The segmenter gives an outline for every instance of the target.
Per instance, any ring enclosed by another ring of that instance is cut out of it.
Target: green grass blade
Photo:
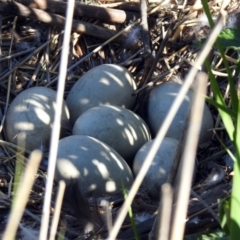
[[[217,134],[215,134],[215,135],[220,143],[221,143],[222,146],[231,158],[235,163],[237,161],[236,158],[231,151],[225,144]]]
[[[220,90],[214,75],[212,73],[209,61],[210,60],[206,59],[205,64],[208,71],[209,76],[211,84],[212,90],[213,91],[215,100],[218,105],[222,105],[222,108],[218,108],[218,110],[224,125],[231,141],[234,141],[234,133],[235,129],[233,123],[231,115],[230,115],[225,111],[221,109],[226,109],[227,107]]]
[[[140,237],[135,223],[133,214],[131,206],[128,211],[128,213],[130,220],[131,224],[134,234],[136,240],[140,240]],[[122,189],[124,197],[124,199],[127,199],[127,191],[125,187],[125,186],[121,180]]]
[[[237,111],[238,107],[238,100],[232,75],[232,71],[230,70],[229,65],[224,53],[223,47],[219,38],[218,40],[217,38],[216,43],[217,47],[223,60],[224,65],[226,69],[228,76],[228,80],[230,88],[230,92],[232,107],[234,111]],[[206,0],[202,0],[203,7],[206,14],[207,15],[210,26],[212,28],[214,27],[214,23],[209,9],[208,4]]]
[[[238,113],[236,128],[235,135],[234,144],[235,142],[236,158],[237,160],[234,165],[234,172],[233,183],[231,201],[231,218],[230,235],[230,239],[233,240],[238,240],[240,235],[240,192],[239,188],[240,182],[240,99],[238,105],[239,106]]]
[[[201,0],[203,7],[204,10],[206,15],[207,15],[207,16],[209,23],[210,27],[213,28],[214,28],[214,22],[212,18],[212,16],[210,12],[210,10],[208,6],[208,1],[206,0]]]
[[[205,96],[206,101],[216,108],[216,109],[220,109],[227,114],[231,116],[234,121],[236,121],[237,117],[237,112],[235,112],[227,107],[218,103],[211,98],[207,96]]]

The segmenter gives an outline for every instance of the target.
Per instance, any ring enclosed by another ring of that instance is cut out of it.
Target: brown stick
[[[108,23],[118,23],[120,24],[130,20],[136,20],[139,16],[139,14],[122,10],[106,8],[102,7],[94,6],[83,4],[76,2],[75,4],[74,13],[74,17],[84,17],[98,19]],[[16,2],[20,3],[26,6],[31,8],[35,8],[47,11],[51,13],[59,14],[61,15],[65,15],[66,10],[67,6],[67,3],[61,1],[47,0],[17,0]],[[0,0],[0,2],[8,2],[8,0]]]
[[[143,74],[139,87],[142,87],[145,82],[147,75],[151,68],[153,62],[153,58],[151,54],[150,40],[148,22],[148,15],[147,13],[148,9],[147,0],[140,0],[141,18],[142,36],[144,50],[143,57],[145,61],[144,62],[144,70]]]
[[[39,9],[30,8],[16,2],[9,2],[7,3],[0,3],[0,13],[5,13],[12,14],[27,18],[32,18],[30,19],[36,20],[62,28],[64,27],[65,21],[65,17],[47,12]],[[73,19],[72,26],[72,30],[78,33],[82,33],[103,39],[108,39],[114,36],[117,32],[106,28],[100,27],[96,25],[90,23],[74,20]],[[126,35],[124,34],[117,38],[115,41],[119,43],[124,44],[126,41]],[[129,48],[137,48],[135,47],[141,44],[139,43],[134,42],[132,47],[128,45]],[[2,1],[6,1],[4,0],[0,0],[0,2]]]

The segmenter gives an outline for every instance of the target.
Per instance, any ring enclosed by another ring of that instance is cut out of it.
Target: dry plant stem
[[[84,4],[77,2],[75,3],[74,12],[74,17],[83,17],[96,19],[101,20],[105,22],[116,23],[120,24],[126,22],[124,21],[134,20],[139,17],[139,14],[133,12],[123,11],[125,10],[114,9],[104,8],[100,6],[95,6]],[[58,14],[65,15],[65,12],[67,4],[65,2],[48,0],[20,0],[16,1],[26,6],[31,8],[35,8],[44,10],[49,11],[49,12]],[[7,0],[1,0],[0,2],[7,2]]]
[[[33,70],[34,72],[35,68],[29,66],[23,65],[24,66],[19,66],[19,69],[29,70]],[[49,70],[49,74],[55,75],[59,75],[59,73],[58,72],[50,71]],[[71,78],[75,79],[79,79],[81,77],[77,75],[75,75]],[[41,72],[47,73],[47,70],[45,69],[40,69],[40,73]],[[44,87],[46,85],[45,83]]]
[[[143,48],[140,49],[133,54],[127,59],[124,61],[118,64],[124,66],[125,65],[131,60],[135,58],[135,57],[143,52]]]
[[[194,66],[194,63],[180,55],[181,54],[176,54],[177,57],[191,66]],[[199,71],[200,70],[203,68],[199,67]]]
[[[0,139],[0,146],[8,147],[13,148],[19,151],[28,153],[29,155],[30,153],[30,151],[26,150],[23,148],[21,148],[21,147],[14,144]]]
[[[44,55],[46,67],[46,78],[47,82],[50,82],[50,72],[49,68],[50,64],[50,59],[49,61],[50,57],[50,46],[48,45],[47,44],[46,49]],[[51,39],[50,38],[51,27],[49,27],[47,37],[48,35],[47,39]]]
[[[158,240],[168,240],[169,238],[170,222],[172,209],[173,193],[171,185],[167,183],[166,183],[161,186],[162,193],[161,197],[162,195],[160,206],[159,205],[160,213],[160,218],[156,217],[152,230],[149,235],[149,240],[155,240],[156,238],[156,236],[158,236]]]
[[[237,60],[227,55],[225,55],[226,59],[227,60],[232,63],[237,64]],[[219,52],[215,51],[214,50],[214,55],[216,55],[220,57],[221,57],[221,54]]]
[[[33,74],[31,78],[27,84],[27,88],[28,88],[32,85],[34,81],[36,81],[37,76],[42,66],[44,56],[42,55]]]
[[[11,69],[6,73],[2,76],[0,78],[1,83],[0,83],[1,85],[7,81],[1,81],[15,71],[16,69],[27,61],[34,55],[36,54],[41,50],[53,40],[59,37],[60,34],[58,34],[56,35],[51,39],[46,42],[42,45],[29,55],[21,61],[15,65],[14,65],[12,69]]]
[[[145,90],[146,90],[151,87],[165,77],[171,74],[175,71],[179,69],[181,65],[182,64],[177,64],[179,65],[174,65],[176,66],[171,69],[171,70],[164,73],[160,75],[150,82],[146,84],[142,87],[137,90],[134,91],[133,95],[136,95],[140,93]]]
[[[125,63],[121,63],[117,65],[124,66],[126,66],[124,67],[131,65],[142,62],[142,58],[136,58],[136,59],[125,61],[123,62]]]
[[[51,24],[52,26],[63,27],[65,23],[66,19],[65,17],[55,14],[49,13],[45,11],[38,9],[30,8],[16,2],[11,2],[7,3],[1,3],[0,6],[0,12],[7,12],[10,14],[16,14],[19,16],[32,19],[35,20],[40,21],[47,24]],[[81,21],[73,20],[72,25],[72,30],[78,33],[82,33],[103,39],[108,39],[112,37],[116,34],[116,31],[110,30],[106,28],[97,26],[97,25],[86,22]],[[127,36],[123,35],[119,38],[115,41],[122,44],[126,41],[126,37]],[[128,47],[131,47],[129,44]]]
[[[61,180],[59,183],[59,188],[56,201],[54,214],[53,217],[52,223],[50,231],[50,235],[49,239],[52,240],[54,240],[56,235],[57,229],[58,224],[61,211],[61,208],[64,194],[65,190],[66,184],[65,182]]]
[[[12,75],[9,75],[7,89],[6,103],[4,111],[4,115],[2,119],[0,129],[0,133],[1,133],[3,128],[6,117],[7,110],[8,108],[10,95],[12,79]],[[16,25],[17,17],[14,18],[14,19],[12,31],[11,38],[10,48],[9,51],[9,55],[11,55],[11,53],[14,37],[14,32]],[[12,62],[13,61],[9,60],[9,69],[12,69]]]
[[[191,69],[187,76],[185,81],[181,87],[179,93],[174,101],[172,106],[156,136],[153,145],[148,154],[141,168],[139,173],[136,177],[134,182],[129,192],[128,196],[123,205],[118,215],[112,230],[109,236],[108,240],[113,240],[115,239],[120,228],[131,204],[152,162],[155,156],[170,125],[180,106],[183,101],[186,94],[191,86],[196,75],[198,70],[197,70],[199,66],[201,66],[208,55],[217,37],[221,30],[224,25],[224,17],[221,13],[221,16],[215,27],[207,40],[202,52],[200,54],[195,64],[195,67]]]
[[[71,31],[74,5],[75,1],[73,0],[69,0],[66,13],[66,19],[64,35],[63,44],[63,49],[61,53],[60,72],[57,91],[56,107],[53,126],[50,143],[49,161],[47,174],[48,176],[48,180],[46,185],[46,189],[42,214],[42,218],[40,231],[40,235],[39,240],[46,240],[47,238],[48,227],[50,210],[50,206],[52,191],[56,161],[58,148],[58,144],[60,132],[60,126],[62,110],[63,99],[64,93],[65,81],[67,70],[68,58],[69,46]]]
[[[28,49],[14,54],[7,56],[3,58],[0,58],[0,62],[6,61],[11,59],[25,54],[33,51],[37,48],[34,47],[32,47]]]
[[[212,161],[219,158],[220,157],[227,152],[226,151],[225,149],[222,150],[216,153],[211,156],[206,158],[203,160],[198,164],[199,166],[204,164],[209,161]],[[231,146],[227,146],[228,149],[233,150],[233,145],[229,145]]]
[[[166,35],[161,44],[154,60],[152,63],[152,65],[144,81],[144,84],[143,85],[147,84],[150,78],[151,78],[154,71],[158,62],[162,55],[163,51],[164,48],[172,32],[173,26],[174,25],[170,25]]]
[[[37,215],[33,214],[32,212],[27,209],[25,209],[24,212],[24,214],[28,215],[30,217],[36,221],[36,222],[40,223],[41,222],[41,218]],[[58,232],[56,233],[59,238],[57,239],[61,239],[68,240],[66,237],[61,234],[61,233]]]
[[[200,215],[205,212],[209,211],[209,207],[210,208],[212,209],[218,206],[219,206],[219,202],[215,202],[217,203],[213,203],[210,207],[209,205],[208,208],[205,208],[189,216],[188,215],[188,220],[192,219]],[[226,199],[226,198],[220,200],[222,200],[222,201]]]
[[[205,201],[193,190],[191,190],[191,195],[192,195],[197,198],[199,202],[201,202],[203,206],[207,209],[212,216],[219,224],[220,226],[220,221],[218,216],[217,215]]]
[[[183,154],[181,165],[180,180],[177,190],[178,188],[176,207],[173,218],[173,225],[171,237],[171,240],[182,239],[184,234],[185,222],[186,217],[187,213],[188,202],[190,194],[191,184],[194,170],[195,160],[198,142],[198,138],[200,131],[202,120],[204,105],[204,100],[205,100],[203,96],[206,92],[207,80],[208,79],[205,73],[200,74],[204,76],[199,76],[198,85],[195,92],[194,97],[193,104],[191,110],[189,126],[187,133],[186,143]]]
[[[145,79],[150,68],[151,68],[151,64],[152,60],[151,55],[150,40],[149,35],[148,20],[148,16],[147,12],[148,8],[147,4],[147,0],[140,0],[141,19],[141,26],[142,30],[141,34],[142,38],[144,51],[143,56],[144,60],[145,58],[144,67],[144,71],[140,85],[141,86],[145,81]]]
[[[7,226],[2,239],[5,240],[14,239],[17,229],[23,213],[28,200],[29,195],[34,182],[35,176],[37,172],[39,164],[41,160],[42,155],[40,151],[38,150],[34,150],[30,156],[30,158],[26,169],[22,179],[20,183],[15,197],[10,215]]]
[[[117,33],[116,35],[109,39],[105,42],[86,55],[83,57],[78,61],[70,67],[67,69],[67,73],[69,73],[71,71],[81,63],[92,56],[92,55],[96,53],[100,50],[105,46],[111,42],[116,38],[120,36],[120,35],[126,31],[130,30],[132,27],[139,23],[139,20],[137,20],[137,21],[129,25],[124,29]],[[52,80],[52,81],[47,84],[46,83],[46,87],[50,86],[58,80],[58,75],[57,77]]]
[[[23,234],[24,232],[24,236],[25,238],[34,239],[36,238],[34,234],[30,233],[32,232],[27,229],[20,223],[19,226],[19,230],[20,228]]]
[[[171,167],[170,171],[168,175],[167,182],[172,185],[175,190],[176,184],[176,179],[177,181],[180,173],[179,169],[181,164],[181,157],[182,155],[185,142],[186,135],[188,123],[189,121],[189,115],[185,123],[181,134],[181,138],[178,145],[174,159],[174,161]],[[175,196],[174,194],[174,200],[172,201],[175,201]]]
[[[231,0],[222,0],[222,4],[220,10],[221,11],[228,7],[230,3]]]
[[[110,205],[108,201],[107,200],[103,200],[102,203],[103,208],[105,211],[105,220],[107,227],[108,232],[109,234],[112,228],[112,214],[110,210]]]

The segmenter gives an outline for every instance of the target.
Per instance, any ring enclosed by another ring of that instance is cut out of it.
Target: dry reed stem
[[[172,210],[173,193],[172,188],[170,184],[167,183],[162,185],[162,196],[161,209],[160,223],[158,236],[158,240],[168,240],[169,238],[170,222]]]
[[[49,240],[54,240],[56,235],[57,229],[58,224],[61,211],[61,208],[63,200],[65,190],[66,186],[66,184],[65,182],[61,180],[59,183],[59,188],[56,201],[54,213],[51,227],[50,232]]]
[[[188,202],[190,194],[190,191],[195,164],[195,160],[198,142],[198,138],[200,131],[202,120],[204,105],[204,99],[203,95],[206,93],[206,89],[208,77],[205,73],[199,73],[197,77],[198,81],[197,84],[198,84],[194,95],[193,105],[192,105],[190,117],[189,126],[187,133],[186,145],[185,146],[181,162],[180,177],[180,182],[176,189],[178,189],[175,213],[173,217],[173,225],[171,237],[171,240],[182,239],[184,234],[185,222],[187,212]]]
[[[42,153],[38,150],[34,150],[31,155],[24,174],[18,186],[17,192],[15,197],[7,226],[2,238],[3,240],[7,240],[14,239],[16,232],[22,216],[27,203],[30,192],[33,185],[36,173],[37,173],[38,167],[42,157]]]
[[[25,54],[33,51],[37,48],[34,47],[32,47],[23,51],[12,54],[12,56],[9,52],[9,55],[5,57],[1,58],[0,57],[0,62],[7,61],[7,60],[11,60],[11,59]]]
[[[2,132],[4,124],[6,117],[6,115],[8,108],[9,103],[10,95],[12,80],[12,75],[9,75],[8,80],[7,91],[6,102],[4,111],[4,115],[1,122],[0,129],[0,133]],[[9,51],[9,55],[11,55],[12,48],[13,44],[14,36],[13,38],[14,34],[13,33],[16,27],[17,17],[14,18],[14,19],[12,31],[11,42]],[[12,69],[13,62],[10,59],[9,62],[9,69]]]
[[[69,46],[73,16],[73,13],[75,1],[72,0],[68,2],[66,13],[66,21],[64,30],[63,49],[61,53],[61,57],[59,77],[57,92],[56,107],[52,132],[50,143],[49,162],[47,174],[48,176],[48,180],[46,185],[46,189],[42,214],[40,233],[39,240],[46,240],[47,238],[48,226],[49,222],[50,206],[54,177],[58,147],[58,142],[60,134],[60,126],[62,110],[65,82],[67,70],[68,58]]]

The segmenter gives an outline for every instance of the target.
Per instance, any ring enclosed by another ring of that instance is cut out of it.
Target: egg
[[[9,141],[17,145],[24,147],[30,151],[42,147],[48,147],[56,107],[56,93],[54,90],[44,87],[33,87],[19,93],[11,103],[6,116],[6,136]],[[70,120],[69,112],[67,106],[65,102],[63,102],[62,113],[61,119],[63,123],[69,124],[69,118]]]
[[[170,172],[174,163],[174,160],[176,156],[179,144],[178,140],[171,138],[165,137],[162,142],[158,150],[148,171],[142,183],[142,187],[149,189],[154,195],[160,195],[160,188],[162,184],[167,182]],[[133,164],[133,172],[135,176],[138,174],[155,140],[150,140],[141,147],[137,153],[134,159]]]
[[[131,163],[136,153],[141,146],[151,139],[150,131],[147,125],[142,118],[131,111],[125,108],[117,106],[112,106],[104,105],[102,106],[94,107],[88,110],[78,117],[75,123],[72,131],[73,135],[87,135],[96,138],[112,147],[115,150],[129,163]]]
[[[133,176],[130,168],[124,160],[114,149],[102,142],[92,137],[81,135],[75,135],[64,138],[59,141],[55,175],[55,181],[64,180],[68,186],[72,180],[77,180],[82,191],[87,194],[94,194],[94,196],[98,196],[106,194],[113,194],[121,190],[123,184],[125,188],[130,187],[133,181]]]
[[[154,135],[156,135],[163,122],[171,107],[177,95],[180,90],[181,85],[176,83],[171,82],[167,82],[153,88],[149,96],[147,107],[147,122]],[[167,132],[166,137],[176,138],[174,139],[180,140],[188,117],[190,112],[191,105],[193,101],[194,92],[190,89],[185,97],[185,98],[172,122],[168,131]],[[211,131],[208,130],[213,128],[213,118],[211,113],[206,103],[204,107],[203,118],[200,132],[199,143],[203,143],[211,139]]]
[[[121,66],[113,64],[104,64],[91,69],[85,73],[73,86],[67,96],[66,101],[68,105],[70,111],[70,115],[72,126],[76,120],[82,113],[91,108],[96,106],[103,105],[115,105],[124,107],[129,109],[133,108],[135,101],[135,97],[131,95],[136,88],[136,85],[132,76],[128,70]]]

